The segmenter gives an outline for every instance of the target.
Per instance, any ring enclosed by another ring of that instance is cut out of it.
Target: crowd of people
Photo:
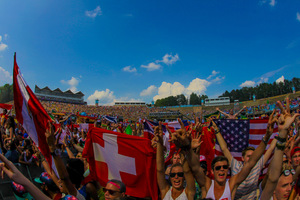
[[[186,126],[178,118],[181,128],[172,132],[167,128],[170,135],[170,142],[176,145],[177,151],[173,154],[170,166],[166,164],[164,153],[165,149],[164,134],[161,121],[154,129],[154,136],[151,140],[152,147],[156,152],[156,172],[159,194],[159,199],[189,199],[216,199],[220,200],[239,199],[260,199],[265,200],[300,199],[300,143],[299,118],[300,114],[298,101],[286,99],[286,101],[278,102],[272,113],[266,117],[268,124],[265,134],[257,148],[247,147],[242,153],[242,161],[237,161],[228,149],[227,144],[222,135],[222,131],[215,123],[212,116],[206,121],[199,115],[193,113],[195,119]],[[72,121],[72,115],[85,113],[88,117],[96,117],[92,126],[125,134],[128,126],[131,130],[131,135],[139,137],[145,137],[143,124],[140,119],[144,119],[151,112],[164,112],[168,110],[161,108],[149,108],[145,106],[137,106],[133,107],[125,106],[98,106],[76,105],[52,102],[41,102],[48,113],[66,113],[65,117],[58,115],[49,122],[49,127],[45,133],[48,145],[56,167],[57,171],[53,173],[53,169],[30,138],[30,134],[22,126],[13,115],[9,115],[5,109],[1,115],[0,132],[0,144],[1,148],[0,155],[0,175],[9,177],[12,181],[11,186],[15,196],[19,199],[64,199],[68,200],[75,199],[83,200],[110,199],[137,199],[126,194],[126,185],[119,180],[111,179],[104,185],[100,185],[97,180],[91,179],[89,163],[82,155],[88,133],[76,121]],[[200,151],[204,134],[212,134],[219,144],[224,156],[216,156],[209,164]],[[33,183],[18,170],[15,164],[40,167],[43,171],[40,176],[35,178]],[[218,110],[222,113],[221,117],[234,120],[238,118],[239,114],[250,109],[244,106],[240,111],[236,113]],[[122,116],[135,121],[131,123],[121,121],[117,122],[98,117],[103,115],[112,116]],[[260,172],[269,160],[268,173],[262,177]],[[275,125],[278,131],[277,136],[273,135]],[[270,145],[267,144],[271,137],[275,137]],[[67,128],[70,133],[69,135],[64,134]],[[230,170],[231,176],[227,178]]]

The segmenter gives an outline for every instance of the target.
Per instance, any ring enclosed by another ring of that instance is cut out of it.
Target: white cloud
[[[208,87],[211,83],[206,80],[197,78],[193,80],[192,80],[189,85],[185,93],[188,95],[192,94],[190,93],[202,94],[206,91],[207,85]]]
[[[280,82],[284,83],[284,79],[285,81],[284,76],[282,76],[276,80],[276,83],[279,84]]]
[[[241,87],[254,87],[255,86],[255,82],[253,81],[246,81],[239,86]]]
[[[222,77],[220,76],[216,77],[215,79],[211,80],[211,83],[219,83],[226,78],[225,77],[225,76]]]
[[[149,96],[155,93],[156,91],[157,93],[157,87],[153,85],[150,86],[146,89],[141,92],[140,95],[141,96]]]
[[[0,51],[1,51],[5,50],[8,46],[6,44],[2,43],[0,43]]]
[[[296,18],[299,22],[300,20],[300,13],[298,11],[296,15],[297,17]]]
[[[137,69],[135,68],[130,67],[132,66],[127,66],[122,69],[122,70],[126,72],[132,72],[130,73],[134,72],[137,72]]]
[[[8,83],[11,84],[12,82],[12,76],[9,72],[4,69],[5,68],[0,67],[0,86],[4,85]]]
[[[152,62],[147,65],[141,65],[142,68],[146,68],[148,72],[149,71],[152,71],[160,69],[162,66],[159,64],[153,63],[155,62]]]
[[[271,6],[275,6],[276,3],[275,0],[270,0],[269,6],[270,5]]]
[[[168,65],[172,65],[173,64],[179,60],[179,58],[178,54],[177,54],[173,56],[172,55],[167,53],[163,58],[163,60],[159,61],[161,60],[155,61],[158,62],[162,62]]]
[[[210,79],[220,73],[218,72],[214,70],[213,70],[211,75],[209,75],[207,79]]]
[[[9,46],[7,45],[2,42],[2,38],[3,39],[1,35],[0,36],[0,51],[6,50],[5,49]],[[7,34],[5,34],[4,37],[5,40],[7,38]]]
[[[109,90],[109,89],[104,90],[106,91],[99,91],[97,90],[93,93],[95,94],[90,95],[87,99],[88,100],[88,104],[91,105],[95,104],[95,100],[97,99],[99,100],[99,104],[109,105],[113,105],[113,104],[115,100],[114,92]]]
[[[194,92],[194,93],[199,94],[204,94],[207,89],[207,87],[212,83],[208,81],[203,79],[195,78],[197,79],[192,80],[189,85],[188,87],[184,87],[181,83],[177,82],[174,82],[173,84],[165,82],[162,82],[161,86],[158,89],[158,95],[154,96],[153,99],[155,101],[158,99],[165,98],[169,96],[174,96],[182,94],[187,95],[187,96]]]
[[[87,17],[96,18],[94,17],[98,16],[102,15],[102,11],[100,7],[101,6],[97,6],[94,10],[89,11],[85,11],[85,14]]]
[[[80,81],[78,78],[73,77],[69,80],[65,81],[66,80],[61,80],[61,83],[69,85],[69,86],[68,90],[69,89],[73,92],[77,92],[77,87]]]

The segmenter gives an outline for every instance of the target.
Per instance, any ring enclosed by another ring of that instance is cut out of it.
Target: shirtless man
[[[215,109],[218,111],[227,117],[227,119],[237,119],[237,116],[246,108],[248,107],[244,106],[241,110],[234,114],[233,111],[233,109],[230,109],[229,114],[226,113],[222,111],[218,108]]]

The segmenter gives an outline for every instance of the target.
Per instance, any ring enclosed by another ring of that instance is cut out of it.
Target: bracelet
[[[266,146],[268,143],[269,142],[265,140],[265,135],[262,139],[262,143],[263,141]]]
[[[219,129],[218,131],[215,131],[215,135],[219,134],[220,133]]]
[[[282,143],[286,142],[286,138],[282,138],[278,136],[273,137],[278,140],[278,141]]]
[[[285,148],[286,143],[278,143],[277,141],[276,146],[276,148],[283,151]]]

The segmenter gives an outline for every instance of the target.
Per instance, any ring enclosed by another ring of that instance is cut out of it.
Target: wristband
[[[216,134],[220,133],[219,129],[218,131],[215,131],[215,135],[218,135]]]
[[[268,143],[269,142],[265,140],[265,135],[262,139],[262,143],[263,141],[266,146]]]
[[[276,148],[283,151],[285,148],[286,143],[278,143],[277,141],[276,146]]]
[[[286,138],[282,138],[278,136],[273,137],[276,139],[281,143],[282,143],[286,142]]]

